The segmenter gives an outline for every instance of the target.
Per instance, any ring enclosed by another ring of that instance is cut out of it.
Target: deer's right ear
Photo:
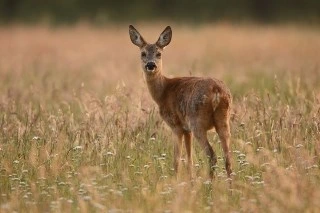
[[[145,41],[138,31],[131,25],[129,25],[129,32],[130,38],[133,44],[134,44],[141,48],[146,45],[146,42]]]

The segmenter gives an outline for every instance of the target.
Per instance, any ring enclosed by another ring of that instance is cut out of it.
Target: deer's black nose
[[[156,64],[153,62],[148,62],[145,67],[146,67],[147,70],[154,70],[156,68]]]

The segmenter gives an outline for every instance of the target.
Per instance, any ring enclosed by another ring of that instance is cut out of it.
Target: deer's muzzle
[[[145,66],[146,70],[149,71],[154,71],[157,66],[156,65],[154,62],[148,62]]]

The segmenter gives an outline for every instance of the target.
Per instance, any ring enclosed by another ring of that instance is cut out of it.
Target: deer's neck
[[[159,105],[161,102],[162,96],[164,92],[165,88],[167,84],[167,78],[160,73],[157,73],[157,74],[150,76],[146,76],[146,80],[149,91],[151,95],[155,102]]]

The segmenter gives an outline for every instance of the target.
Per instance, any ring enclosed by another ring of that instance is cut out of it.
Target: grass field
[[[0,28],[0,212],[313,212],[320,212],[320,28],[300,26],[263,26],[246,25],[238,26],[223,23],[215,25],[189,26],[173,25],[173,40],[164,53],[164,73],[168,76],[210,76],[224,80],[231,90],[234,99],[232,117],[233,186],[229,190],[219,138],[214,131],[209,133],[209,139],[218,156],[218,166],[215,180],[211,182],[207,173],[207,160],[196,141],[193,142],[195,179],[190,182],[183,167],[181,176],[177,180],[173,170],[173,152],[172,133],[159,116],[157,108],[148,93],[141,69],[138,49],[130,42],[127,25],[100,28],[84,25],[57,28],[13,26]],[[135,25],[148,41],[155,41],[166,25],[157,23]]]

